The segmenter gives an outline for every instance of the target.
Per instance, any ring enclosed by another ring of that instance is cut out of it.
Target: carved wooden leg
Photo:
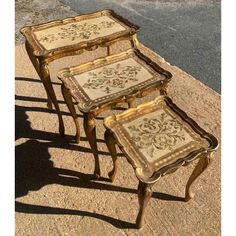
[[[191,192],[191,186],[194,181],[201,175],[208,166],[210,162],[211,157],[211,153],[210,155],[207,155],[201,156],[199,160],[190,177],[187,183],[185,193],[185,200],[186,202],[190,200],[190,199],[194,197],[194,193]]]
[[[117,170],[117,154],[116,149],[115,142],[114,138],[112,134],[109,130],[106,130],[105,135],[104,134],[105,141],[112,158],[113,163],[113,167],[112,171],[109,172],[108,175],[112,183],[114,181]]]
[[[140,181],[139,180],[138,190],[138,194],[139,208],[139,212],[136,219],[136,225],[139,229],[140,228],[143,226],[144,212],[149,201],[152,195],[152,188],[153,184],[147,184]]]
[[[58,103],[56,97],[50,78],[50,76],[47,64],[43,63],[41,63],[40,66],[40,73],[42,81],[54,105],[58,116],[59,122],[59,131],[61,135],[64,135],[64,126],[62,117]]]
[[[72,98],[68,90],[64,85],[63,83],[61,87],[62,94],[69,110],[73,118],[75,125],[76,129],[76,133],[75,137],[76,143],[79,143],[80,141],[80,127],[78,117],[76,113],[76,112],[73,101],[72,102]]]
[[[100,171],[99,160],[97,147],[96,136],[96,131],[95,118],[92,114],[88,113],[85,113],[84,116],[84,129],[93,153],[95,160],[95,167],[94,174],[96,179],[98,179],[100,176]]]
[[[39,63],[37,58],[33,55],[29,45],[27,41],[26,42],[25,44],[26,50],[31,61],[41,80],[42,80],[41,76]],[[47,96],[47,107],[50,109],[52,109],[52,101],[50,97],[46,87],[45,87],[44,83],[43,83]]]

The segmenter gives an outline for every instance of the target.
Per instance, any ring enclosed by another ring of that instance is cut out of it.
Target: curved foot
[[[75,135],[75,140],[78,145],[80,141],[80,135],[78,134]]]
[[[141,214],[143,214],[140,210],[139,212],[136,219],[136,226],[139,230],[140,229],[142,228],[144,223],[143,220],[143,215]]]
[[[184,198],[185,202],[187,202],[193,198],[195,194],[193,192],[189,191],[190,192],[186,193],[185,200]]]
[[[95,162],[94,176],[98,179],[100,176],[100,168],[98,152],[96,138],[96,130],[95,119],[93,115],[94,114],[84,113],[84,130],[89,142],[94,158]]]
[[[109,172],[108,175],[108,176],[110,180],[110,182],[114,182],[116,172],[115,174],[115,170],[114,172],[113,170]]]
[[[191,191],[191,187],[193,183],[204,171],[208,166],[210,162],[211,156],[211,154],[204,154],[204,155],[200,157],[198,162],[193,171],[186,185],[185,196],[185,203],[194,197],[194,193]]]
[[[96,162],[99,160],[95,160],[95,165],[94,174],[93,174],[95,179],[98,180],[101,176],[99,163]]]
[[[101,176],[100,173],[95,173],[94,171],[93,178],[93,179],[98,180],[99,180]]]
[[[64,85],[65,84],[62,84],[61,89],[62,94],[68,108],[71,114],[74,121],[74,122],[76,129],[75,141],[78,145],[80,141],[80,127],[78,119],[74,105],[72,99],[71,95],[69,91]]]

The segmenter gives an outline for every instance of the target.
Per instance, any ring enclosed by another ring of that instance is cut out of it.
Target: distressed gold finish
[[[95,162],[98,162],[98,156],[95,131],[95,117],[101,113],[114,107],[120,106],[121,104],[128,103],[131,108],[133,105],[134,98],[145,96],[151,92],[160,89],[165,89],[172,76],[169,72],[160,67],[145,56],[137,49],[130,49],[121,53],[102,58],[77,66],[61,70],[58,74],[58,77],[74,99],[75,100],[80,111],[84,113],[84,127],[95,158]],[[100,176],[99,163],[95,163],[95,175]],[[79,133],[79,126],[78,122],[75,122],[77,133]],[[65,99],[70,111],[71,110],[68,99]],[[114,175],[115,169],[110,175]],[[77,141],[80,139],[76,136]]]
[[[55,60],[63,57],[77,55],[83,53],[84,50],[95,50],[98,46],[107,47],[107,54],[111,56],[110,45],[121,40],[129,40],[132,47],[136,48],[138,44],[136,33],[139,27],[131,23],[111,10],[104,10],[93,13],[81,15],[60,20],[53,21],[46,23],[27,27],[23,27],[20,31],[24,36],[26,40],[25,44],[28,55],[34,67],[42,81],[47,94],[48,100],[47,107],[52,110],[52,104],[54,105],[58,115],[59,123],[59,131],[63,136],[64,132],[64,126],[60,110],[53,87],[51,82],[48,64]]]
[[[172,76],[171,73],[165,70],[145,56],[137,49],[128,49],[128,50],[118,54],[106,57],[99,58],[93,61],[81,65],[63,69],[58,72],[58,77],[70,91],[71,94],[77,103],[80,110],[84,112],[92,112],[97,115],[103,111],[111,108],[116,103],[127,101],[127,102],[131,102],[137,97],[143,97],[153,91],[161,89],[166,87]],[[124,73],[128,72],[130,74],[118,75],[123,78],[113,81],[119,71],[109,72],[109,78],[99,73],[112,69],[123,62],[125,65],[128,61],[134,64],[135,66],[139,65],[143,73],[139,75],[139,78],[135,78],[134,68],[130,71],[125,68]],[[113,91],[107,91],[106,85],[108,84],[109,89],[115,88]],[[123,80],[128,83],[119,82]],[[143,74],[147,76],[143,78]]]
[[[105,118],[104,123],[106,129],[105,138],[108,149],[110,151],[114,165],[113,170],[108,174],[112,182],[114,180],[117,169],[117,158],[115,148],[116,142],[121,150],[135,170],[135,174],[139,181],[138,196],[140,209],[136,221],[137,228],[141,228],[143,224],[143,217],[145,209],[152,193],[152,187],[161,176],[172,173],[182,166],[184,166],[197,159],[199,160],[190,177],[187,183],[185,193],[185,201],[190,200],[193,196],[191,189],[191,185],[197,178],[208,166],[213,156],[213,152],[218,148],[218,142],[216,138],[199,127],[195,121],[188,117],[186,113],[179,109],[168,96],[159,96],[153,101],[140,105],[136,108],[129,109],[117,115],[112,115]]]

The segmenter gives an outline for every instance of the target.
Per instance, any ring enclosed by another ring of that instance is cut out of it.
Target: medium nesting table
[[[199,160],[188,181],[186,186],[185,197],[185,201],[189,200],[194,196],[190,189],[191,185],[195,180],[208,166],[218,145],[217,139],[212,135],[200,128],[196,122],[187,116],[188,115],[176,106],[168,96],[159,96],[153,101],[140,105],[136,108],[129,109],[117,115],[111,115],[105,119],[104,124],[106,128],[105,137],[106,143],[113,160],[113,169],[109,174],[111,180],[114,180],[117,169],[117,157],[115,144],[118,144],[122,152],[133,167],[136,175],[139,181],[138,189],[139,211],[136,221],[137,228],[141,228],[143,224],[144,211],[153,192],[152,187],[161,176],[171,173],[178,169],[179,167],[187,165],[196,159],[200,159]]]
[[[95,168],[94,173],[96,177],[100,177],[100,171],[96,138],[95,123],[95,119],[100,113],[120,105],[128,103],[131,108],[133,100],[137,97],[142,97],[156,90],[160,90],[162,94],[166,94],[166,87],[172,76],[169,72],[165,70],[145,56],[137,49],[130,49],[121,53],[106,57],[97,59],[91,62],[81,65],[61,70],[58,74],[58,78],[62,81],[62,93],[76,125],[76,139],[78,144],[80,136],[80,130],[79,123],[72,100],[72,96],[77,103],[78,108],[84,115],[84,129],[94,155],[95,161]]]
[[[85,50],[95,50],[98,46],[107,47],[107,54],[110,55],[110,45],[120,40],[130,40],[132,48],[135,48],[138,44],[136,33],[139,27],[131,23],[111,10],[103,10],[94,13],[81,15],[60,20],[53,21],[46,23],[27,27],[23,27],[20,31],[24,36],[26,40],[25,44],[28,55],[44,86],[48,97],[48,108],[52,109],[52,103],[54,104],[59,120],[59,131],[63,136],[64,132],[64,125],[57,99],[51,82],[48,64],[55,60],[63,57],[81,54]]]

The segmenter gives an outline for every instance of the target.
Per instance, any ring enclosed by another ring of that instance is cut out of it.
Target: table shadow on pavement
[[[20,144],[15,147],[15,198],[21,197],[27,195],[29,191],[36,191],[49,184],[56,184],[78,188],[99,189],[103,190],[124,192],[136,194],[138,190],[113,185],[109,183],[109,179],[102,177],[98,181],[94,180],[92,174],[86,174],[72,170],[54,167],[49,151],[51,147],[64,149],[77,150],[81,152],[87,152],[92,153],[92,151],[88,148],[74,144],[68,143],[68,140],[62,139],[59,134],[58,134],[32,129],[26,112],[33,109],[32,107],[24,107],[16,105],[15,108],[15,139],[24,138],[30,138],[24,143]],[[93,213],[79,210],[67,209],[35,205],[23,203],[16,201],[15,210],[18,212],[38,214],[65,214],[86,216],[101,219],[119,228],[132,228],[136,226],[134,224],[96,213]],[[162,200],[173,201],[184,201],[184,198],[163,193],[158,192],[154,192],[152,197]],[[100,154],[109,155],[107,152],[100,152]],[[73,136],[69,136],[69,138],[73,138]]]

